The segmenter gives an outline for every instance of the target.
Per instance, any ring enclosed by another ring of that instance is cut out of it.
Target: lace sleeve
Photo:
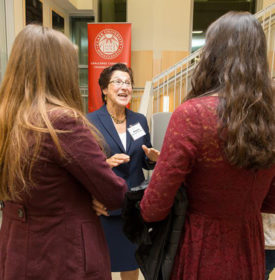
[[[186,174],[190,173],[194,164],[198,150],[198,146],[200,141],[200,135],[201,127],[200,118],[196,107],[191,100],[181,105],[172,115],[170,122],[168,126],[163,145],[160,156],[157,163],[150,183],[141,202],[141,212],[144,219],[148,222],[162,220],[167,216],[173,204],[176,193],[178,189],[185,180]]]

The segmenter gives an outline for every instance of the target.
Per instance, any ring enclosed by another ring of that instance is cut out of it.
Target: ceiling
[[[72,14],[76,14],[80,13],[83,14],[84,11],[84,13],[91,12],[93,11],[91,10],[80,10],[75,7],[69,0],[54,0],[55,4],[59,6],[60,8],[64,9],[67,13]]]

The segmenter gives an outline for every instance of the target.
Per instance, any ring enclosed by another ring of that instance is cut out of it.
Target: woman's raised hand
[[[149,160],[153,162],[156,162],[159,156],[160,152],[157,150],[153,148],[148,148],[146,145],[142,145],[142,148],[144,151]]]
[[[106,161],[109,165],[111,168],[119,166],[121,164],[126,163],[130,161],[130,157],[126,154],[120,153],[122,154],[115,154],[111,157],[107,159],[106,160]]]

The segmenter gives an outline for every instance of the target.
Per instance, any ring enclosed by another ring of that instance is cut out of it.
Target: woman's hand
[[[153,162],[156,162],[159,156],[160,152],[157,150],[153,148],[148,148],[146,145],[142,145],[142,148],[144,151],[149,160]]]
[[[94,198],[93,198],[92,202],[92,206],[95,211],[97,216],[103,215],[105,216],[109,216],[109,214],[106,207],[104,205]]]
[[[111,168],[119,166],[121,164],[126,163],[130,161],[130,157],[126,154],[120,153],[122,154],[115,154],[111,157],[107,159],[106,160],[106,161],[109,165]]]

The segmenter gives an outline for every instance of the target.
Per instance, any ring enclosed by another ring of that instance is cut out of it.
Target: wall
[[[93,6],[93,1],[89,0],[70,0],[68,1],[78,9],[83,10],[92,10],[94,5]]]
[[[24,7],[24,1],[20,0],[14,0],[14,26],[15,36],[21,31],[24,26],[24,18],[25,14]]]
[[[55,4],[54,0],[40,0],[43,4],[43,25],[49,27],[53,26],[52,25],[52,21],[51,12],[53,10],[57,13],[64,17],[64,25],[65,30],[64,31],[67,36],[69,36],[69,17],[65,10],[61,8]],[[23,0],[14,0],[14,26],[15,36],[20,32],[25,25],[25,1]]]
[[[262,0],[263,4],[263,8],[265,8],[270,5],[275,3],[275,0]]]
[[[93,8],[93,1],[89,0],[78,0],[78,4],[77,8],[81,10],[92,10]]]
[[[169,0],[171,1],[163,0],[128,0],[127,9],[127,20],[132,23],[132,65],[135,75],[135,82],[137,87],[143,87],[146,80],[151,80],[152,77],[175,63],[189,54],[192,16],[192,0]],[[43,3],[43,20],[45,26],[52,27],[51,16],[52,9],[63,17],[65,21],[65,34],[69,37],[69,17],[65,10],[59,7],[54,0],[41,0]],[[14,0],[14,30],[15,36],[25,26],[25,9],[24,0]],[[97,18],[96,8],[98,2],[94,0],[70,0],[71,4],[78,8],[84,9],[94,7]]]
[[[153,76],[173,65],[190,53],[190,37],[192,28],[193,0],[172,0],[168,1],[164,0],[128,0],[127,7],[127,21],[132,23],[132,66],[135,77],[135,83],[137,87],[143,87],[146,80],[151,80]]]
[[[52,27],[52,10],[53,10],[58,14],[64,18],[64,32],[69,38],[69,16],[66,11],[61,8],[55,4],[54,0],[43,0],[43,25],[48,27]]]
[[[0,4],[0,39],[1,37],[0,44],[0,84],[3,78],[6,66],[7,58],[7,41],[6,30],[6,26],[5,17],[6,19],[5,12],[5,6],[3,1],[1,1]]]
[[[98,22],[98,0],[92,0],[93,6],[94,15],[95,19],[95,22]]]

